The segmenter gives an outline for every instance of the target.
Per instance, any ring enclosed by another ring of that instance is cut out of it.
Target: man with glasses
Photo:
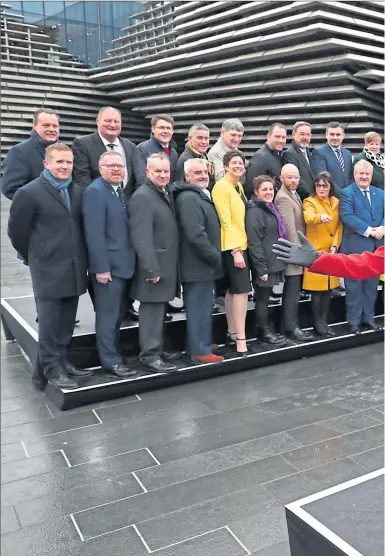
[[[122,155],[117,152],[106,152],[99,158],[99,171],[101,175],[86,188],[83,201],[83,211],[85,235],[88,252],[89,265],[88,270],[92,282],[94,295],[96,342],[103,372],[118,378],[126,378],[137,373],[127,366],[119,349],[120,325],[125,315],[131,278],[135,267],[135,253],[130,240],[129,221],[126,201],[122,187],[125,173],[125,165]]]
[[[137,156],[135,164],[135,170],[136,188],[140,187],[146,180],[146,172],[147,160],[152,154],[161,153],[166,155],[170,162],[170,167],[171,175],[170,182],[173,182],[175,178],[175,172],[178,159],[178,154],[171,144],[174,127],[174,119],[170,116],[166,114],[158,114],[153,117],[151,121],[151,138],[141,143],[137,147]]]

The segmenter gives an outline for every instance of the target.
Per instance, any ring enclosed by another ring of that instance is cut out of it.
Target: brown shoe
[[[214,355],[216,354],[206,354],[208,355],[196,356],[191,356],[191,360],[199,362],[204,363],[218,363],[223,362],[224,358],[225,357]]]

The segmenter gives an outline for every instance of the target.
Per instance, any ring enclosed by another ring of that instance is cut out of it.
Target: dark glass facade
[[[99,60],[106,57],[106,51],[113,48],[112,40],[122,34],[121,29],[135,23],[134,14],[143,11],[143,7],[138,1],[111,1],[105,0],[97,2],[89,1],[72,2],[56,1],[11,1],[6,3],[12,7],[12,11],[23,15],[26,22],[33,23],[43,28],[46,33],[50,35],[53,40],[62,46],[77,59],[90,66],[97,66]]]

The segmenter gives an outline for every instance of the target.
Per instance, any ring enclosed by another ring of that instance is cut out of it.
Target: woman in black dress
[[[287,342],[284,337],[276,333],[269,327],[268,312],[268,302],[274,285],[284,281],[283,272],[285,266],[272,251],[273,244],[277,242],[278,238],[287,238],[286,229],[282,218],[273,203],[274,197],[274,181],[270,176],[263,175],[255,177],[253,181],[254,193],[247,205],[246,216],[246,229],[255,296],[255,306],[257,333],[263,342],[275,345],[282,345]]]

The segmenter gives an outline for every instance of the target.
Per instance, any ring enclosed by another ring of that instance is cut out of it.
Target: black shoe
[[[218,306],[214,304],[212,308],[212,314],[217,314],[221,312],[221,310]]]
[[[127,311],[125,317],[127,319],[131,320],[138,321],[139,317],[139,315],[138,313],[132,305]]]
[[[304,331],[298,327],[296,327],[293,331],[289,332],[286,334],[288,338],[297,342],[306,342],[311,341],[315,339],[314,336]]]
[[[324,339],[334,337],[336,334],[331,330],[319,330],[316,328],[314,328],[314,329],[316,333],[319,337]]]
[[[181,358],[183,354],[181,353],[183,352],[170,352],[164,351],[161,353],[161,357],[167,361],[173,361]]]
[[[349,325],[351,335],[352,334],[358,335],[361,334],[361,331],[359,326],[357,325]]]
[[[300,296],[300,300],[309,300],[310,298],[309,294],[305,293],[306,292],[301,291]]]
[[[87,369],[79,369],[74,366],[70,363],[66,361],[64,364],[64,370],[66,374],[70,377],[77,378],[83,378],[88,377],[93,375],[95,373],[91,370]]]
[[[232,336],[236,336],[236,334],[228,331],[226,333],[226,337],[225,344],[227,347],[230,346],[236,345],[235,339],[234,341],[232,338]]]
[[[170,363],[168,363],[159,357],[160,358],[148,360],[142,360],[141,365],[150,370],[156,373],[169,373],[173,372],[177,370],[177,366]]]
[[[260,329],[259,336],[260,340],[265,343],[272,345],[281,345],[285,343],[286,343],[286,339],[283,337],[275,334],[267,327],[265,327]]]
[[[75,320],[74,326],[78,326],[80,322],[79,320]]]
[[[57,375],[48,378],[48,382],[55,387],[61,389],[77,389],[79,386],[77,382],[73,380],[69,377],[63,372],[59,372]]]
[[[168,303],[167,305],[167,309],[169,313],[176,313],[185,311],[185,309],[184,304],[180,306],[175,306]]]
[[[338,288],[335,288],[331,289],[331,296],[334,297],[340,297],[344,294],[345,290]]]
[[[120,363],[109,367],[102,367],[102,369],[103,373],[111,375],[122,379],[127,378],[131,376],[135,376],[137,373],[137,371],[132,369],[124,363]]]
[[[273,290],[271,294],[270,293],[270,298],[279,300],[280,299],[282,298],[282,293],[275,293]]]
[[[362,323],[362,325],[361,325],[364,330],[368,330],[377,331],[383,330],[383,327],[374,323]]]
[[[171,314],[167,313],[165,315],[164,321],[166,322],[170,322],[173,318]]]
[[[281,299],[276,297],[270,296],[268,302],[269,305],[274,305],[279,304],[280,300]]]

